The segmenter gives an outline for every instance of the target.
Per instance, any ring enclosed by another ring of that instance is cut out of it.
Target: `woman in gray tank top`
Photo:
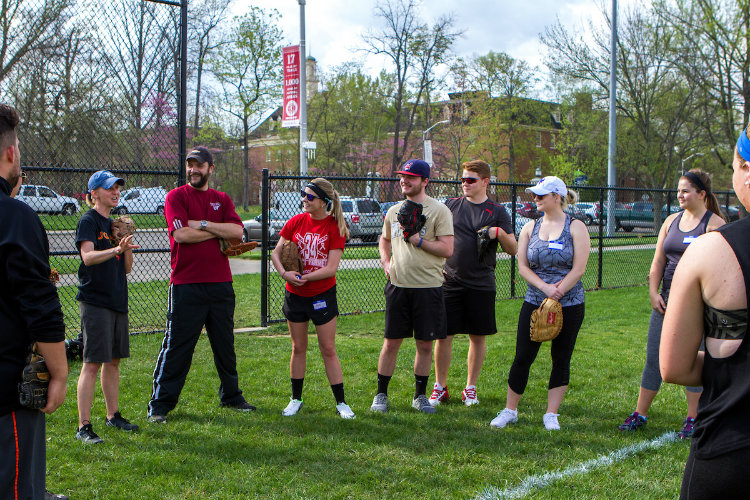
[[[519,274],[528,282],[528,290],[519,315],[515,357],[509,373],[506,406],[489,425],[501,429],[511,423],[517,422],[517,407],[527,384],[530,368],[538,353],[541,343],[530,340],[530,315],[548,297],[558,301],[562,304],[564,321],[561,332],[551,343],[552,370],[549,378],[547,410],[542,420],[546,430],[559,430],[558,411],[568,386],[570,374],[570,362],[578,333],[584,317],[584,294],[581,278],[585,271],[590,249],[589,231],[581,221],[572,219],[563,211],[568,203],[575,203],[576,194],[569,191],[562,180],[553,176],[547,176],[538,185],[526,190],[534,194],[538,210],[544,213],[544,217],[526,224],[520,234],[518,244]]]
[[[716,214],[720,213],[718,202],[711,190],[711,183],[709,175],[699,169],[693,169],[682,176],[679,181],[677,198],[682,212],[668,216],[659,232],[656,248],[649,274],[649,287],[652,309],[648,330],[646,363],[643,370],[638,400],[636,408],[617,429],[624,431],[633,431],[646,425],[648,412],[662,382],[659,363],[659,353],[662,325],[672,279],[677,264],[690,243],[701,234],[716,229],[724,224],[724,220]],[[684,438],[691,438],[701,392],[701,387],[686,387],[686,394],[688,410],[682,429],[677,436]]]

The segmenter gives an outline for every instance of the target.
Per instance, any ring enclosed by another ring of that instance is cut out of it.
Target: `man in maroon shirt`
[[[229,196],[208,187],[208,181],[215,167],[210,151],[204,147],[197,147],[188,154],[186,164],[188,183],[169,192],[166,198],[165,213],[170,241],[172,270],[169,290],[167,323],[163,343],[156,363],[151,399],[148,405],[149,422],[166,423],[166,414],[175,407],[184,384],[201,330],[205,326],[220,380],[219,393],[222,406],[231,407],[244,412],[254,411],[255,407],[246,402],[239,387],[234,346],[233,319],[235,300],[228,258],[221,253],[219,239],[242,239],[242,223]]]

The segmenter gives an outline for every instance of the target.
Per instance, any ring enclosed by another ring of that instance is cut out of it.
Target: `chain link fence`
[[[127,0],[103,3],[91,0],[9,0],[3,4],[3,36],[0,42],[0,92],[3,101],[17,107],[22,120],[19,132],[22,168],[27,176],[17,198],[35,209],[47,230],[50,246],[50,264],[61,274],[58,291],[63,307],[69,337],[80,331],[80,319],[76,299],[77,272],[81,260],[74,242],[77,222],[89,208],[84,201],[90,174],[106,168],[127,181],[115,213],[131,213],[138,230],[136,264],[128,278],[131,333],[151,331],[164,325],[169,274],[169,246],[163,214],[165,194],[178,183],[183,167],[185,126],[179,121],[180,95],[185,79],[181,66],[181,36],[185,25],[179,2]]]
[[[679,211],[675,190],[592,187],[576,187],[580,202],[568,208],[569,214],[585,223],[591,236],[591,251],[586,272],[582,280],[585,290],[643,285],[648,283],[648,275],[656,244],[658,231],[667,215]],[[386,280],[379,261],[378,244],[385,213],[389,207],[403,199],[396,178],[325,176],[340,194],[345,215],[351,233],[337,275],[337,294],[340,313],[346,315],[385,310],[383,290]],[[263,325],[283,321],[284,281],[273,268],[270,257],[284,223],[299,212],[301,198],[300,191],[313,176],[278,175],[263,171],[262,192],[263,214],[259,218],[262,228],[259,237],[263,240],[262,273],[261,321]],[[536,211],[531,195],[524,191],[529,184],[490,183],[489,198],[503,205],[509,214],[517,237],[525,224],[542,215]],[[498,252],[496,270],[497,300],[524,297],[527,283],[519,276],[515,257]],[[440,201],[463,195],[460,180],[431,180],[427,187],[427,194]],[[738,216],[736,196],[731,192],[716,192],[727,220],[735,220]],[[607,202],[610,190],[615,194],[615,232],[607,234],[608,213]]]

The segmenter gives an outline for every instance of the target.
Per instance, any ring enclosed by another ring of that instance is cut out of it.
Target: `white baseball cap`
[[[542,178],[537,185],[526,189],[527,192],[530,192],[536,195],[541,196],[551,193],[556,193],[563,197],[567,197],[567,188],[564,182],[559,178],[555,176],[547,176]]]

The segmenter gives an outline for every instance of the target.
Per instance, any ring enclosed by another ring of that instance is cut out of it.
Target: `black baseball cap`
[[[202,146],[199,146],[192,149],[188,154],[186,158],[186,161],[190,159],[196,159],[199,163],[203,163],[208,162],[209,165],[214,165],[212,155],[206,147]]]

